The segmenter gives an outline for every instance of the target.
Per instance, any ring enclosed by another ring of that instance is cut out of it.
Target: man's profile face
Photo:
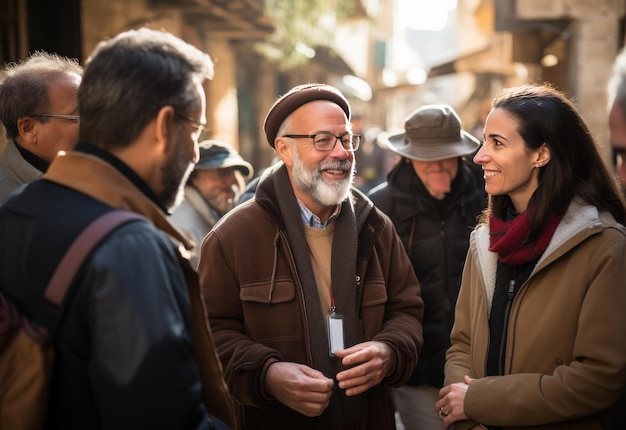
[[[49,162],[56,156],[57,152],[62,150],[66,151],[72,149],[78,141],[79,127],[78,121],[63,118],[50,117],[38,119],[37,124],[37,141],[35,146],[27,148],[41,158]],[[45,111],[33,112],[33,114],[78,115],[77,98],[77,92],[82,78],[76,73],[65,73],[49,80],[48,85],[48,90],[49,103]]]
[[[163,189],[160,198],[165,207],[169,209],[175,208],[182,202],[184,195],[184,184],[193,169],[194,164],[193,159],[189,157],[189,152],[186,148],[185,140],[189,138],[182,128],[176,137],[176,149],[174,155],[161,169],[162,174],[161,178]]]
[[[172,155],[161,168],[161,180],[162,190],[159,194],[159,197],[164,206],[169,209],[177,207],[182,201],[184,197],[184,185],[199,157],[198,139],[200,135],[197,127],[192,123],[188,121],[182,121],[173,139],[175,139],[175,149]],[[196,83],[196,91],[200,102],[198,107],[194,112],[190,112],[190,118],[201,123],[205,123],[206,96],[201,84]]]
[[[616,171],[619,176],[623,191],[626,190],[626,118],[624,115],[626,114],[618,103],[615,102],[611,109],[609,117],[609,122],[610,140],[611,146],[616,156]]]

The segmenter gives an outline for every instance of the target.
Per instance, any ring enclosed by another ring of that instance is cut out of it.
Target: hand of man
[[[330,378],[325,377],[322,373],[303,364],[287,362],[275,362],[269,368],[266,375],[266,384],[268,392],[279,402],[304,415],[310,417],[319,416],[328,406],[333,389],[334,381]]]
[[[390,347],[383,342],[369,341],[354,346],[344,350],[339,350],[335,352],[336,356],[342,359],[342,364],[350,369],[339,372],[336,377],[339,383],[339,387],[346,390],[346,395],[351,396],[357,395],[378,384],[388,375],[393,366],[392,360],[393,354]]]

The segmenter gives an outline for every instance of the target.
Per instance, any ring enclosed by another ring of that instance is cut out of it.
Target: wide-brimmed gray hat
[[[390,150],[404,157],[422,161],[433,161],[471,155],[479,148],[479,140],[461,128],[461,121],[458,115],[451,106],[443,104],[437,105],[426,105],[417,109],[406,118],[404,132],[393,134],[380,133],[379,141]]]
[[[199,148],[200,158],[194,169],[215,169],[232,167],[241,172],[245,179],[247,179],[252,176],[254,171],[252,165],[243,159],[231,145],[217,140],[206,140],[199,143]]]

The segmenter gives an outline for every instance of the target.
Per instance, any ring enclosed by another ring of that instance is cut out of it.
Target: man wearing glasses
[[[362,139],[351,131],[349,103],[336,88],[322,84],[308,84],[294,88],[278,99],[270,109],[264,127],[267,139],[281,161],[264,173],[256,190],[255,198],[235,208],[214,227],[203,242],[199,267],[200,281],[216,345],[230,390],[240,405],[242,429],[395,429],[393,408],[388,387],[401,385],[406,381],[415,365],[422,342],[421,320],[423,309],[418,283],[403,247],[389,219],[374,207],[371,201],[352,186],[355,169],[355,153]]]
[[[116,209],[139,213],[143,219],[128,222],[107,235],[82,265],[64,305],[62,318],[53,338],[54,356],[46,428],[67,430],[101,428],[130,429],[224,429],[223,420],[236,427],[232,407],[200,301],[197,275],[187,260],[191,242],[170,223],[166,215],[182,198],[183,184],[198,158],[198,139],[206,123],[205,80],[213,78],[213,63],[208,55],[171,34],[144,28],[127,31],[98,44],[88,61],[77,96],[80,115],[79,141],[72,150],[57,154],[44,176],[14,191],[0,208],[0,292],[26,315],[38,315],[44,288],[69,243],[93,220]]]
[[[0,72],[0,120],[5,127],[8,140],[7,145],[0,158],[0,205],[11,192],[21,185],[37,179],[46,170],[58,151],[71,149],[77,143],[78,135],[77,93],[83,71],[77,61],[53,54],[40,51],[33,54],[21,63],[12,63]]]

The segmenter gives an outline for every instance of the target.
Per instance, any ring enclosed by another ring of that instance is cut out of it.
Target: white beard
[[[350,187],[353,183],[355,172],[355,162],[334,160],[321,162],[315,169],[307,170],[294,147],[293,156],[293,175],[296,188],[309,195],[319,204],[326,207],[334,206],[345,200],[349,195]],[[321,171],[325,169],[349,169],[349,174],[343,180],[327,181],[323,178]]]

